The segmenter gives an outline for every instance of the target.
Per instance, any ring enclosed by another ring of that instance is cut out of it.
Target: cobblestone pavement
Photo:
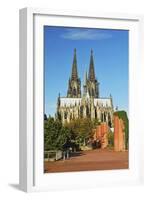
[[[44,165],[45,171],[46,173],[53,172],[67,172],[82,171],[101,170],[121,169],[127,169],[128,167],[128,151],[122,152],[115,152],[111,150],[105,150],[107,149],[103,150],[94,150],[78,152],[72,155],[72,157],[70,157],[70,159],[64,161],[62,160],[57,161],[53,162],[45,162]]]

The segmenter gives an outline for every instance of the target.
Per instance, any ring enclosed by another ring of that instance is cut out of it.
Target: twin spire
[[[77,80],[78,78],[77,62],[76,51],[76,49],[74,49],[74,55],[72,67],[71,80]],[[95,76],[94,63],[93,55],[93,51],[91,48],[90,63],[89,68],[89,72],[88,76],[89,80],[94,81],[95,80]]]
[[[78,78],[77,62],[76,49],[74,49],[74,56],[73,60],[71,76],[69,80],[68,88],[67,97],[74,98],[80,98],[81,96],[81,82],[79,76]],[[99,96],[99,92],[98,83],[95,76],[94,63],[93,54],[93,50],[91,50],[90,60],[89,69],[88,77],[87,78],[87,73],[85,74],[84,87],[84,91],[87,92],[88,92],[89,96],[96,98],[100,97]]]

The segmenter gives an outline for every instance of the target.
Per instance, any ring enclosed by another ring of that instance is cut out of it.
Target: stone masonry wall
[[[119,117],[114,115],[114,150],[117,151],[124,151],[125,149],[125,134],[124,130],[125,126],[124,128],[124,123],[122,119],[119,119]]]
[[[97,129],[94,129],[94,140],[99,140],[101,144],[101,148],[103,149],[107,147],[108,145],[108,138],[109,128],[107,124],[108,123],[102,123],[95,128]]]

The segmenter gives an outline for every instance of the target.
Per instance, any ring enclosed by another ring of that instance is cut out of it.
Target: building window
[[[103,113],[101,113],[101,122],[103,122]]]
[[[97,119],[97,109],[95,107],[95,119]]]
[[[106,113],[104,111],[104,122],[106,122]]]
[[[64,119],[67,119],[67,112],[65,112],[64,115]]]
[[[112,127],[111,118],[110,113],[108,113],[108,126],[111,127]]]
[[[74,87],[73,91],[73,95],[76,96],[76,89]]]
[[[83,115],[83,107],[81,105],[80,110],[80,116],[82,119]]]
[[[90,107],[86,106],[86,116],[89,117],[90,113],[89,108]]]

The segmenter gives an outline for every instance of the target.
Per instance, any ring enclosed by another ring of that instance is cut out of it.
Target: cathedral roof
[[[95,106],[98,105],[105,107],[111,107],[112,106],[111,103],[111,99],[109,98],[95,98],[94,100],[94,104]]]
[[[61,97],[60,100],[60,106],[65,106],[66,104],[67,107],[72,106],[76,105],[75,104],[79,105],[77,104],[81,103],[81,98],[73,98]]]
[[[61,97],[60,100],[60,105],[61,107],[64,106],[62,107],[67,106],[65,107],[75,106],[75,104],[78,105],[80,104],[81,105],[82,98],[73,98]],[[97,105],[105,107],[112,107],[111,103],[111,99],[109,98],[94,98],[94,105],[97,106]]]

